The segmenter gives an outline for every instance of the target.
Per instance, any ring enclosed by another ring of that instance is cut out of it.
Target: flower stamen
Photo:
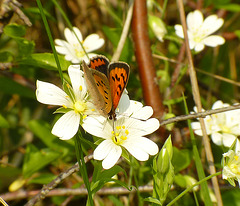
[[[117,132],[113,131],[112,132],[112,138],[113,142],[117,145],[119,145],[123,144],[124,141],[127,140],[127,135],[128,137],[129,132],[126,128],[125,130],[126,127],[124,125],[122,126],[116,126],[116,128]]]

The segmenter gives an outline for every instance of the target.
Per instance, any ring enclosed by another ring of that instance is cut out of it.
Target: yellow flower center
[[[74,51],[77,57],[80,58],[84,56],[85,54],[85,52],[83,50],[81,45],[79,44],[74,44],[73,47],[74,47]],[[88,49],[84,47],[85,51],[86,50]],[[83,42],[82,43],[83,45]]]
[[[238,162],[239,158],[236,154],[233,159],[231,159],[233,160],[229,162],[228,166],[234,174],[239,175],[240,175],[240,164],[239,160]]]
[[[112,131],[112,138],[113,142],[117,145],[121,145],[126,139],[127,141],[127,137],[129,133],[129,132],[124,125],[122,126],[116,126],[116,127],[115,131]]]
[[[74,111],[77,113],[82,113],[87,109],[87,105],[84,101],[80,100],[78,102],[77,100],[74,104]]]
[[[225,125],[223,125],[222,128],[223,133],[231,133],[231,129]]]

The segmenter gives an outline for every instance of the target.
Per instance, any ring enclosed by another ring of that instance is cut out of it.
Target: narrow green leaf
[[[198,175],[200,181],[205,178],[205,174],[198,150],[195,137],[193,131],[191,127],[191,121],[189,120],[187,120],[189,129],[190,129],[190,135],[193,149],[193,153],[195,162]],[[213,204],[210,197],[210,194],[207,182],[205,180],[201,185],[201,191],[203,195],[203,200],[206,206],[207,205],[212,206]],[[184,103],[186,114],[190,114],[189,113],[187,105],[185,97],[184,99]]]

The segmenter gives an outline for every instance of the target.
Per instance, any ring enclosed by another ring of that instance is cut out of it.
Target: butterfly
[[[87,65],[83,60],[82,65],[84,73],[84,77],[86,81],[89,93],[96,107],[100,114],[111,119],[115,119],[116,116],[115,111],[118,105],[123,92],[128,82],[130,72],[130,68],[128,64],[124,62],[110,62],[106,57],[101,55],[98,55],[90,59],[90,63]]]

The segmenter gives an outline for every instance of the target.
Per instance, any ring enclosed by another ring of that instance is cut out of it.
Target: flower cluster
[[[152,107],[147,106],[143,107],[141,103],[136,101],[130,100],[126,92],[122,96],[116,110],[116,116],[113,120],[100,115],[95,106],[87,90],[86,82],[84,78],[84,74],[79,65],[71,65],[68,69],[71,84],[67,83],[63,85],[64,90],[50,83],[44,82],[38,80],[36,93],[37,99],[40,103],[62,106],[54,113],[64,113],[55,124],[52,129],[52,133],[62,139],[67,140],[73,137],[77,132],[80,124],[84,130],[91,134],[101,138],[103,140],[95,150],[93,155],[95,160],[103,160],[102,164],[104,169],[108,169],[114,166],[120,158],[123,148],[140,161],[147,161],[150,155],[154,155],[158,153],[158,145],[144,136],[152,133],[158,129],[160,125],[158,120],[154,118],[150,118],[153,113]],[[86,61],[86,55],[80,45],[74,33],[68,29],[65,29],[65,36],[68,42],[61,40],[55,40],[57,51],[65,55],[65,58],[73,63],[78,63],[83,60]],[[92,34],[83,41],[82,44],[86,51],[89,52],[102,46],[104,41],[96,35]],[[77,28],[73,28],[80,41],[82,41],[82,37],[80,32]],[[91,53],[87,53],[90,58]]]
[[[240,134],[240,110],[231,110],[233,111],[229,111],[215,114],[207,116],[204,119],[205,124],[208,136],[209,135],[211,135],[211,138],[214,143],[218,145],[223,145],[226,147],[230,147]],[[194,131],[197,135],[202,136],[202,132],[200,124],[200,122],[193,122],[191,125]],[[221,102],[223,101],[218,100],[213,104],[212,109],[216,109],[230,106],[231,105]],[[197,112],[195,107],[194,109],[196,113]]]
[[[188,30],[187,31],[189,40],[190,48],[190,49],[194,49],[197,53],[203,50],[205,46],[215,47],[219,45],[221,45],[225,43],[225,39],[223,37],[216,35],[210,35],[215,32],[223,25],[224,21],[222,18],[218,18],[217,15],[212,15],[208,16],[204,21],[203,14],[198,10],[193,11],[195,12],[190,12],[187,16],[187,20],[186,18]],[[175,31],[177,35],[181,38],[185,38],[184,37],[183,29],[181,25],[175,25]]]

